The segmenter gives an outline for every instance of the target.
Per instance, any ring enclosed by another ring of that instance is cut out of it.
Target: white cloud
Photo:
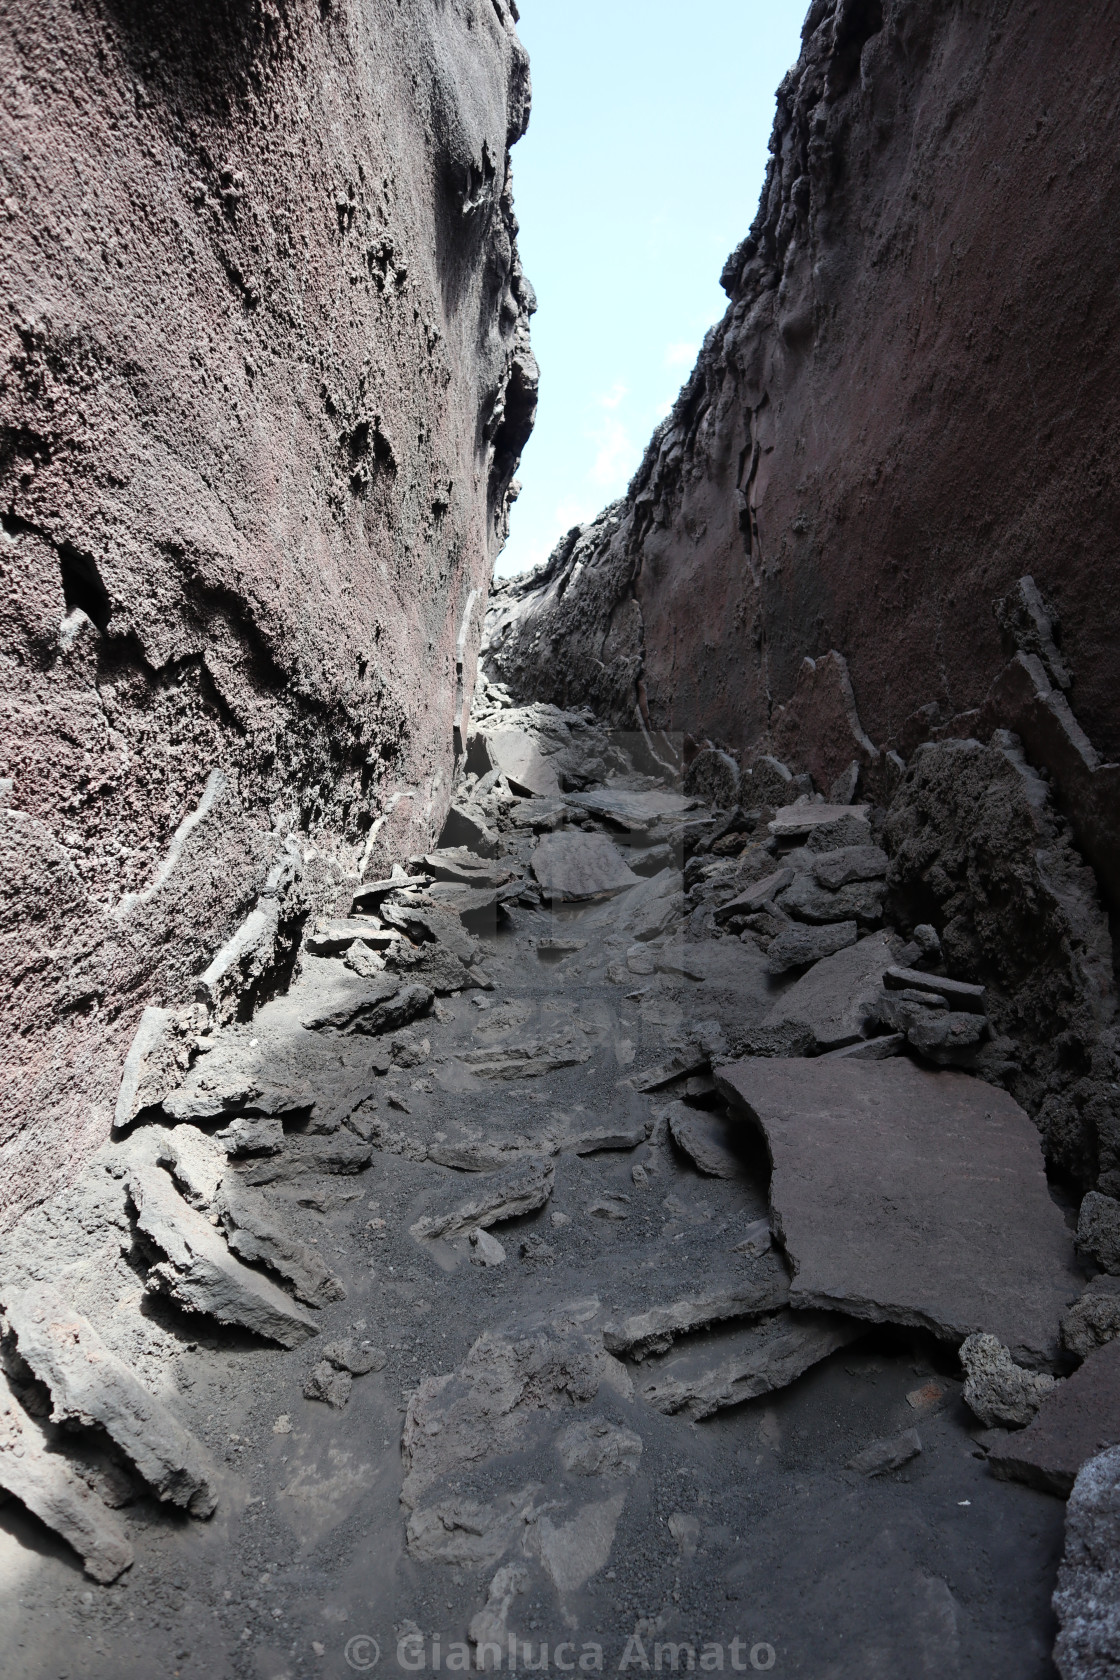
[[[589,475],[590,481],[609,494],[620,493],[639,463],[642,451],[623,421],[616,417],[609,417],[589,435],[598,448]]]
[[[678,342],[667,345],[664,355],[664,365],[671,368],[678,367],[690,367],[694,363],[699,352],[699,346],[691,342]]]
[[[620,382],[616,382],[607,393],[602,394],[597,400],[600,407],[606,410],[614,410],[618,408],[628,393],[626,386]]]

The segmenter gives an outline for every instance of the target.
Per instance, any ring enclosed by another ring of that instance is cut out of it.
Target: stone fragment
[[[387,966],[385,956],[380,950],[375,949],[363,940],[359,939],[352,943],[348,949],[344,959],[346,966],[362,979],[372,979],[384,973]]]
[[[626,962],[627,970],[632,974],[639,976],[645,976],[655,974],[657,966],[656,956],[653,951],[642,945],[636,945],[626,952]]]
[[[768,832],[781,842],[814,840],[816,849],[835,849],[852,845],[870,845],[872,841],[867,805],[836,805],[798,801],[782,808],[768,825]]]
[[[205,1010],[200,1008],[168,1009],[148,1005],[144,1010],[125,1060],[113,1123],[115,1131],[123,1130],[146,1109],[159,1105],[180,1083],[190,1063],[191,1054],[206,1020]]]
[[[303,1394],[306,1399],[325,1403],[335,1409],[342,1410],[349,1401],[353,1378],[347,1369],[337,1369],[329,1360],[323,1359],[310,1372],[303,1385]]]
[[[542,835],[530,859],[530,866],[544,896],[554,902],[572,902],[610,897],[636,884],[640,878],[633,874],[612,841],[603,835],[578,831],[569,831]]]
[[[862,767],[860,761],[856,758],[831,783],[828,794],[829,803],[844,805],[854,803],[857,794]]]
[[[906,1038],[904,1033],[898,1032],[860,1041],[826,1052],[823,1059],[830,1060],[839,1059],[865,1061],[879,1061],[901,1054],[905,1048]]]
[[[709,747],[700,751],[692,761],[684,775],[683,786],[686,795],[700,799],[708,806],[718,810],[732,811],[739,803],[740,781],[740,769],[735,759],[720,749]]]
[[[558,1594],[562,1597],[577,1591],[607,1564],[621,1513],[627,1496],[624,1490],[604,1500],[593,1501],[580,1507],[573,1516],[562,1522],[555,1521],[547,1512],[542,1512],[526,1535],[527,1548],[536,1553]]]
[[[516,878],[516,872],[502,863],[489,862],[462,847],[449,847],[440,849],[412,862],[419,865],[432,879],[453,882],[468,886],[496,888],[506,885]]]
[[[819,886],[835,892],[850,883],[885,879],[889,865],[888,855],[880,848],[873,846],[847,846],[832,851],[816,854],[812,866],[812,872]]]
[[[927,1011],[907,1028],[906,1036],[909,1044],[928,1060],[940,1066],[971,1065],[977,1048],[988,1038],[990,1029],[985,1018],[974,1013],[947,1010],[932,1014]]]
[[[906,1393],[906,1400],[911,1409],[920,1412],[929,1411],[940,1404],[945,1398],[945,1390],[936,1382],[932,1380]]]
[[[931,974],[923,970],[903,968],[892,965],[884,971],[884,985],[889,990],[913,990],[919,993],[931,993],[944,999],[949,1008],[955,1011],[981,1014],[985,1012],[985,987]]]
[[[1117,1671],[1116,1653],[1120,1648],[1120,1518],[1120,1449],[1114,1448],[1090,1457],[1078,1471],[1066,1508],[1065,1549],[1052,1604],[1061,1628],[1054,1647],[1054,1660],[1061,1680],[1112,1680]]]
[[[486,858],[496,858],[499,848],[499,837],[488,825],[486,814],[478,807],[469,803],[454,803],[450,808],[440,838],[440,847],[464,847]]]
[[[427,1158],[435,1163],[465,1172],[484,1173],[513,1166],[526,1157],[536,1157],[557,1153],[560,1145],[551,1139],[533,1138],[507,1141],[469,1138],[434,1140],[427,1147]]]
[[[386,949],[391,945],[393,936],[376,921],[359,915],[345,918],[319,917],[306,938],[306,949],[316,955],[326,957],[339,955],[349,950],[356,941],[361,941],[369,950]]]
[[[590,1202],[587,1210],[590,1215],[604,1220],[619,1222],[627,1220],[630,1216],[626,1204],[628,1198],[618,1193],[609,1193]]]
[[[586,948],[588,941],[579,939],[551,938],[542,938],[535,943],[538,954],[544,957],[560,957],[575,954]]]
[[[681,1102],[674,1102],[670,1107],[668,1115],[669,1130],[678,1147],[690,1158],[702,1174],[725,1179],[742,1179],[748,1176],[742,1161],[732,1145],[737,1128],[720,1115],[692,1108]]]
[[[754,1221],[748,1228],[745,1237],[734,1247],[733,1252],[745,1254],[753,1258],[758,1258],[769,1251],[772,1245],[772,1236],[769,1219]],[[782,1305],[787,1304],[783,1300]]]
[[[184,1123],[164,1132],[159,1142],[156,1153],[157,1162],[169,1168],[180,1191],[191,1205],[205,1212],[210,1210],[227,1169],[228,1159],[224,1145],[198,1128]]]
[[[856,1455],[848,1461],[848,1468],[868,1476],[875,1476],[896,1470],[920,1454],[922,1450],[920,1438],[916,1429],[908,1429],[898,1436],[877,1441]]]
[[[416,948],[403,942],[386,955],[385,966],[391,971],[417,976],[440,997],[459,991],[484,987],[486,981],[479,967],[467,967],[462,958],[439,943],[425,943]]]
[[[878,932],[818,962],[776,1001],[762,1023],[767,1028],[802,1028],[809,1032],[817,1049],[826,1050],[853,1043],[867,1036],[869,1022],[874,1018],[881,991],[881,976],[893,957],[887,935]]]
[[[640,1093],[648,1093],[659,1089],[685,1076],[708,1070],[710,1063],[710,1053],[700,1045],[687,1047],[675,1052],[664,1062],[631,1077],[629,1082],[634,1090]]]
[[[680,1554],[683,1558],[690,1559],[695,1557],[700,1537],[700,1523],[696,1517],[682,1512],[673,1512],[667,1520],[667,1526],[672,1537],[677,1542]]]
[[[484,1229],[476,1228],[469,1233],[470,1249],[470,1258],[472,1263],[487,1267],[501,1265],[506,1259],[505,1251],[501,1243]]]
[[[862,1324],[833,1313],[783,1311],[754,1325],[714,1338],[702,1348],[674,1355],[658,1363],[638,1387],[642,1398],[655,1409],[669,1415],[684,1411],[697,1422],[716,1411],[789,1385],[809,1368],[865,1332]]]
[[[346,1291],[338,1278],[334,1276],[315,1250],[295,1240],[278,1225],[275,1217],[263,1198],[227,1177],[217,1197],[216,1204],[231,1251],[247,1262],[265,1266],[289,1283],[298,1299],[318,1308],[345,1298]]]
[[[1104,1274],[1092,1279],[1083,1295],[1067,1312],[1062,1322],[1062,1341],[1068,1352],[1082,1360],[1095,1350],[1120,1335],[1120,1278]]]
[[[207,1314],[226,1324],[237,1324],[285,1347],[294,1347],[318,1331],[313,1319],[274,1284],[237,1261],[211,1223],[179,1197],[168,1175],[158,1167],[135,1168],[129,1176],[129,1193],[136,1208],[138,1231],[168,1257],[148,1270],[147,1285],[152,1292],[164,1294],[185,1310]]]
[[[405,901],[399,898],[384,904],[381,913],[384,920],[418,945],[431,944],[441,946],[459,958],[463,964],[469,966],[477,955],[478,947],[474,938],[466,929],[457,910],[450,906],[432,901]],[[393,952],[393,961],[400,964],[407,960],[408,953]]]
[[[1024,1370],[1014,1363],[1008,1350],[992,1334],[975,1333],[964,1340],[960,1350],[960,1359],[966,1374],[963,1398],[975,1415],[989,1428],[1000,1426],[1022,1429],[1033,1419],[1044,1399],[1055,1388],[1055,1379],[1048,1374]]]
[[[595,1399],[604,1386],[627,1398],[633,1389],[624,1368],[603,1348],[599,1336],[586,1333],[575,1309],[552,1322],[483,1333],[453,1372],[422,1380],[409,1401],[402,1436],[406,1473],[400,1497],[406,1508],[414,1508],[422,1494],[441,1478],[487,1458],[517,1450],[538,1421],[546,1421],[552,1414]],[[586,1308],[592,1315],[598,1303],[590,1302]]]
[[[1051,1388],[1028,1427],[1009,1435],[989,1451],[989,1462],[995,1475],[1004,1479],[1016,1480],[1063,1497],[1069,1494],[1081,1465],[1104,1449],[1120,1446],[1120,1342],[1113,1341],[1090,1354],[1076,1372]]]
[[[941,941],[936,929],[932,925],[922,923],[913,928],[912,938],[919,951],[919,960],[928,963],[941,962],[943,955]]]
[[[32,1290],[8,1292],[3,1305],[16,1337],[20,1356],[51,1393],[53,1421],[97,1425],[120,1449],[159,1498],[203,1518],[212,1515],[217,1502],[202,1448],[162,1402],[141,1385],[130,1369],[108,1348],[90,1323],[75,1311],[48,1285],[37,1284]]]
[[[501,729],[487,732],[484,739],[491,766],[504,776],[514,792],[527,796],[554,797],[560,793],[560,782],[555,767],[541,751],[537,741],[527,732],[511,729]]]
[[[637,1147],[646,1140],[647,1130],[644,1124],[636,1123],[632,1125],[617,1125],[591,1129],[563,1139],[562,1147],[570,1150],[577,1155],[584,1156],[604,1151],[626,1151]]]
[[[468,1630],[468,1640],[477,1648],[476,1669],[483,1671],[499,1666],[507,1644],[508,1617],[515,1596],[526,1591],[529,1580],[528,1570],[514,1565],[506,1565],[495,1574],[489,1586],[486,1605],[471,1620]]]
[[[770,974],[778,976],[794,968],[807,966],[856,944],[858,936],[858,924],[854,919],[827,926],[789,926],[772,939],[767,951],[767,967]]]
[[[1058,1320],[1079,1289],[1070,1234],[1048,1191],[1037,1128],[1007,1093],[961,1073],[925,1070],[903,1057],[870,1064],[851,1060],[754,1058],[717,1069],[722,1094],[762,1128],[772,1163],[770,1210],[794,1272],[790,1305],[835,1308],[869,1320],[918,1325],[957,1342],[976,1330],[994,1333],[1020,1363],[1043,1364],[1056,1357]]]
[[[7,1376],[0,1370],[0,1489],[13,1496],[79,1554],[90,1577],[107,1584],[131,1566],[135,1554],[120,1522],[59,1452],[51,1451],[51,1442],[42,1424],[26,1413],[10,1389]]]
[[[284,1144],[284,1132],[282,1122],[276,1118],[253,1118],[241,1116],[236,1118],[216,1134],[217,1139],[224,1147],[228,1156],[234,1158],[258,1155],[274,1155],[280,1153]]]
[[[251,1186],[257,1186],[302,1180],[312,1171],[347,1177],[363,1171],[372,1163],[372,1146],[355,1135],[289,1137],[289,1147],[282,1156],[247,1163],[238,1173],[241,1183]]]
[[[749,781],[745,778],[741,793],[742,800],[758,807],[769,807],[775,810],[790,805],[800,794],[792,773],[787,766],[771,755],[763,755],[753,762],[749,770]]]
[[[1120,1275],[1120,1200],[1091,1191],[1083,1198],[1079,1213],[1077,1232],[1077,1246],[1087,1254],[1106,1272],[1112,1275]]]
[[[777,907],[788,915],[812,923],[827,923],[844,922],[854,918],[862,922],[875,922],[881,918],[884,883],[880,881],[855,881],[833,892],[819,885],[812,874],[800,872],[776,900]]]
[[[415,1239],[456,1236],[475,1227],[487,1228],[501,1221],[530,1213],[543,1206],[551,1194],[555,1176],[555,1165],[549,1158],[531,1157],[522,1163],[504,1172],[480,1177],[472,1195],[465,1200],[457,1200],[446,1208],[425,1216],[411,1226],[411,1233]]]
[[[338,1370],[344,1370],[355,1376],[359,1376],[384,1369],[388,1358],[383,1351],[372,1347],[367,1343],[358,1344],[352,1337],[327,1343],[322,1349],[323,1358]]]
[[[728,1319],[756,1316],[786,1308],[789,1298],[789,1280],[787,1270],[776,1255],[763,1251],[747,1277],[737,1276],[719,1288],[607,1321],[603,1330],[603,1345],[613,1353],[641,1359],[668,1351],[678,1335],[690,1333]]]
[[[568,803],[594,817],[602,817],[618,828],[631,832],[644,833],[668,820],[682,817],[694,802],[679,794],[659,789],[641,793],[615,787],[567,794]]]
[[[617,1476],[635,1475],[638,1469],[643,1448],[641,1437],[633,1431],[612,1423],[598,1415],[579,1419],[561,1432],[556,1441],[556,1448],[564,1469],[570,1474],[585,1476]]]
[[[794,878],[794,869],[784,867],[771,873],[729,901],[717,907],[715,913],[716,923],[723,923],[737,916],[744,916],[755,913],[771,903],[778,894],[791,884]]]
[[[504,1082],[526,1078],[533,1078],[566,1068],[581,1065],[590,1059],[590,1050],[569,1044],[560,1045],[533,1041],[528,1043],[487,1047],[462,1053],[460,1058],[475,1076]]]

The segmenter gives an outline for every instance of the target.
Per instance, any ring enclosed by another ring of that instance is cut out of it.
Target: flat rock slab
[[[824,926],[793,925],[773,937],[767,951],[767,967],[770,974],[777,976],[797,967],[805,967],[856,944],[858,937],[858,924],[854,919]]]
[[[449,1206],[419,1220],[411,1226],[411,1234],[418,1239],[441,1237],[450,1238],[473,1228],[486,1228],[501,1221],[529,1213],[544,1205],[551,1194],[555,1177],[555,1164],[550,1158],[532,1158],[504,1172],[479,1178],[469,1198],[459,1197]]]
[[[545,896],[555,901],[568,902],[608,897],[638,884],[639,878],[632,872],[611,840],[602,835],[577,830],[542,835],[531,857],[532,871]]]
[[[819,1050],[827,1050],[853,1043],[866,1036],[867,1023],[875,1016],[882,989],[882,975],[894,959],[887,934],[874,934],[817,962],[772,1006],[763,1024],[768,1027],[800,1027],[810,1031]]]
[[[695,802],[682,795],[656,790],[645,792],[596,790],[568,794],[568,803],[592,815],[601,817],[623,829],[642,833],[662,820],[681,817]]]
[[[722,1321],[771,1313],[789,1305],[789,1274],[779,1257],[768,1252],[756,1260],[748,1273],[728,1280],[726,1285],[610,1320],[603,1328],[603,1342],[608,1351],[640,1359],[667,1351],[677,1337]]]
[[[560,795],[560,785],[555,767],[541,751],[537,741],[527,732],[512,729],[486,732],[485,743],[492,767],[504,775],[514,792],[531,796],[552,797]]]
[[[670,1108],[668,1118],[669,1130],[676,1144],[693,1162],[699,1171],[708,1176],[726,1179],[741,1179],[748,1176],[746,1168],[733,1146],[737,1128],[720,1115],[692,1108],[682,1102],[675,1102]]]
[[[10,1389],[6,1375],[0,1372],[0,1488],[13,1496],[72,1547],[83,1560],[87,1573],[102,1583],[112,1582],[133,1563],[133,1550],[119,1520],[91,1490],[62,1455],[51,1450],[51,1443],[42,1425],[24,1411]]]
[[[975,1331],[990,1331],[1027,1366],[1055,1359],[1062,1311],[1080,1291],[1072,1238],[1048,1190],[1037,1129],[1009,1094],[962,1073],[925,1070],[902,1058],[881,1061],[754,1058],[719,1068],[716,1082],[727,1099],[741,1108],[762,1128],[773,1165],[770,1198],[775,1230],[793,1266],[792,1306],[836,1308],[859,1318],[925,1327],[955,1341]]]
[[[1064,1497],[1069,1495],[1081,1466],[1100,1452],[1120,1445],[1120,1341],[1113,1341],[1091,1354],[1075,1373],[1051,1392],[1028,1427],[1008,1435],[988,1456],[993,1472],[1002,1479],[1015,1480]]]
[[[216,1496],[210,1488],[208,1467],[200,1445],[164,1405],[140,1383],[126,1365],[106,1345],[93,1327],[48,1286],[38,1285],[32,1290],[7,1294],[4,1307],[16,1336],[19,1354],[51,1394],[53,1420],[98,1425],[121,1450],[160,1499],[184,1508],[197,1517],[209,1517],[216,1507]]]
[[[656,1410],[669,1414],[683,1412],[698,1421],[730,1406],[789,1385],[812,1366],[864,1333],[864,1326],[833,1312],[781,1313],[661,1361],[637,1386],[641,1397]]]
[[[137,1211],[139,1232],[168,1257],[148,1271],[148,1289],[166,1295],[184,1309],[210,1315],[221,1323],[238,1325],[286,1347],[295,1347],[318,1331],[314,1320],[278,1287],[234,1258],[217,1229],[179,1196],[166,1172],[157,1167],[141,1167],[130,1173],[129,1192]]]

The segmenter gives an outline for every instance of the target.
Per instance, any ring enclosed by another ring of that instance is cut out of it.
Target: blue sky
[[[513,152],[514,190],[523,265],[539,296],[532,337],[542,376],[537,426],[521,462],[522,495],[512,510],[510,538],[496,568],[501,576],[542,562],[568,527],[586,520],[623,492],[656,423],[668,410],[692,366],[706,329],[722,315],[726,300],[718,282],[723,261],[753,220],[765,169],[776,87],[798,55],[804,0],[522,0],[519,32],[532,58],[533,108],[528,134]]]

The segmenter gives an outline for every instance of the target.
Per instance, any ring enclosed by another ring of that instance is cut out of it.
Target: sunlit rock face
[[[1107,131],[1118,67],[1116,34],[1091,7],[1029,15],[1004,6],[929,5],[926,0],[812,0],[800,57],[779,90],[768,176],[756,222],[723,271],[729,306],[623,500],[559,546],[543,577],[506,586],[494,603],[490,664],[515,694],[609,707],[618,722],[709,737],[746,754],[770,740],[775,713],[809,687],[802,661],[842,655],[866,738],[903,752],[981,704],[1011,653],[992,607],[1027,573],[1060,617],[1070,705],[1102,758],[1120,758],[1120,694],[1116,682],[1120,582],[1113,560],[1120,496],[1111,463],[1118,419],[1120,312],[1115,279],[1115,167],[1093,138]],[[847,758],[867,756],[850,735]]]
[[[0,287],[4,300],[0,386],[0,777],[0,964],[7,1001],[0,1150],[8,1215],[64,1177],[108,1131],[125,1049],[144,1005],[192,1002],[200,975],[267,886],[264,934],[333,894],[338,878],[426,847],[441,827],[473,676],[485,587],[505,528],[510,483],[534,414],[537,377],[526,330],[534,301],[517,259],[508,150],[529,119],[529,68],[505,0],[209,0],[154,6],[138,0],[26,0],[0,25]]]

